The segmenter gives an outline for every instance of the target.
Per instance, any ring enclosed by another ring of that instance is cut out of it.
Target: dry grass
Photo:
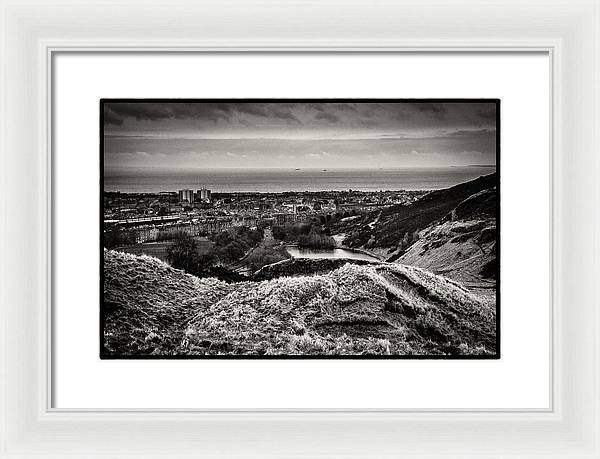
[[[155,259],[105,251],[105,301],[106,319],[105,342],[106,352],[113,354],[203,354],[284,355],[307,354],[329,355],[390,354],[495,354],[495,312],[494,305],[467,291],[460,284],[420,269],[391,263],[379,263],[361,266],[348,263],[330,272],[296,277],[282,277],[266,281],[228,284],[212,279],[196,279]]]
[[[415,243],[406,253],[399,258],[398,262],[421,267],[429,271],[449,277],[468,285],[475,285],[488,286],[491,290],[496,284],[494,279],[484,278],[482,272],[483,267],[497,261],[496,244],[496,226],[495,219],[488,220],[450,221],[439,224],[422,231],[420,240]]]
[[[207,307],[231,291],[231,285],[212,278],[200,279],[173,268],[153,257],[133,255],[115,251],[104,251],[104,301],[103,310],[105,321],[104,337],[105,351],[110,354],[137,354],[168,353],[173,336],[181,335],[181,330],[191,315]]]

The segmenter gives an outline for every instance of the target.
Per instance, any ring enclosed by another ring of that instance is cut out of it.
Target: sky
[[[333,101],[329,102],[227,102],[163,103],[141,102],[130,103],[106,102],[104,106],[104,156],[105,170],[114,171],[145,167],[168,170],[199,168],[335,168],[432,167],[476,165],[494,165],[496,157],[496,108],[494,103],[475,102],[465,103],[433,103],[429,102],[377,103],[356,101],[345,103]]]

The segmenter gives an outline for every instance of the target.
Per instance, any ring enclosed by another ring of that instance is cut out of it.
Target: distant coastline
[[[456,185],[496,171],[496,166],[478,165],[460,166],[412,168],[326,169],[273,169],[198,169],[173,172],[158,171],[146,168],[140,169],[123,169],[117,174],[105,170],[104,183],[104,190],[134,193],[153,193],[205,186],[217,192],[236,192],[335,191],[352,189],[357,191],[428,190],[441,189]]]

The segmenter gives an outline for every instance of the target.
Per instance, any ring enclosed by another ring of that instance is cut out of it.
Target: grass
[[[157,258],[163,261],[166,261],[167,248],[172,244],[172,241],[162,241],[160,242],[149,242],[141,243],[129,246],[120,247],[116,250],[137,255],[146,255]],[[206,238],[201,236],[196,236],[195,239],[202,253],[208,252],[214,244]]]
[[[226,354],[249,355],[286,355],[309,354],[325,355],[394,354],[408,355],[471,354],[495,354],[495,309],[493,304],[469,292],[458,283],[417,268],[391,263],[376,263],[361,265],[347,263],[328,272],[233,284],[229,284],[213,279],[199,279],[174,269],[154,258],[105,250],[105,276],[103,312],[105,317],[104,352],[110,355],[213,355]]]
[[[104,352],[108,354],[131,355],[135,354],[176,353],[182,328],[191,315],[208,306],[231,291],[231,285],[213,278],[200,279],[173,268],[153,257],[135,255],[114,251],[104,251],[105,266],[104,273],[104,299],[102,311],[105,324],[104,335]]]
[[[419,239],[404,253],[397,252],[387,260],[420,267],[432,272],[452,278],[468,286],[486,288],[489,294],[494,294],[498,269],[497,248],[498,233],[496,223],[496,189],[489,189],[472,195],[461,203],[442,220],[421,231]]]

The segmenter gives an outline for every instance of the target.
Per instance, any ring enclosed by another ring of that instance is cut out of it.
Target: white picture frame
[[[0,312],[1,340],[0,457],[182,457],[186,456],[303,457],[527,457],[600,458],[600,347],[597,331],[600,327],[598,233],[600,138],[598,127],[600,108],[600,2],[593,0],[527,0],[522,2],[433,0],[423,2],[309,1],[208,1],[176,0],[172,2],[103,0],[74,3],[67,0],[31,1],[0,1],[1,42],[0,153]],[[52,55],[58,52],[115,52],[172,52],[509,52],[540,51],[549,53],[551,65],[552,251],[552,409],[544,410],[461,411],[413,410],[246,411],[54,410],[50,405],[52,270],[52,198],[51,194],[52,140]]]

